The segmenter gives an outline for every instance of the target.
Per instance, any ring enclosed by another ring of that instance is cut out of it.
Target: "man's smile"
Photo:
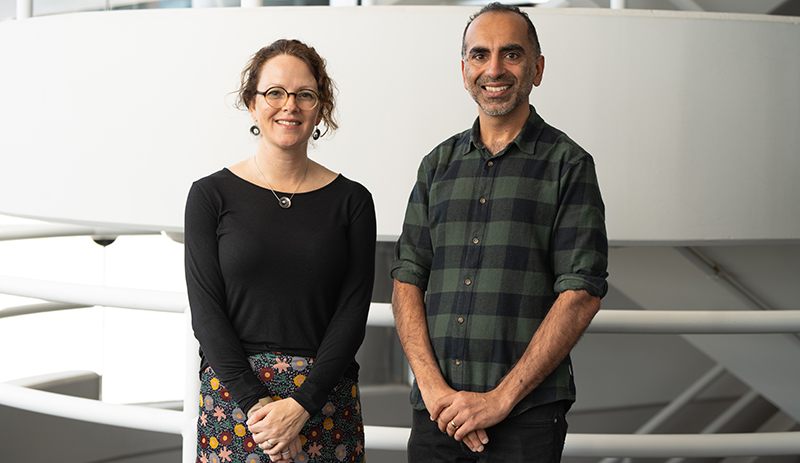
[[[486,85],[482,87],[487,91],[495,93],[503,91],[511,87],[509,86],[511,85],[496,86],[492,86]]]

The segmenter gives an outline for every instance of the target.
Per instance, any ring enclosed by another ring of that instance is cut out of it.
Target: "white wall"
[[[251,155],[256,148],[248,132],[250,117],[232,107],[239,72],[251,53],[280,37],[295,37],[313,44],[327,60],[339,87],[340,131],[333,140],[321,139],[311,157],[368,187],[376,197],[380,235],[398,235],[404,208],[420,158],[445,137],[468,127],[478,112],[460,82],[460,35],[472,7],[299,8],[164,10],[72,14],[0,23],[0,213],[90,224],[104,222],[155,230],[180,230],[185,194],[192,180]],[[607,210],[609,237],[614,243],[661,242],[800,240],[800,147],[800,26],[796,18],[632,11],[530,9],[547,59],[543,85],[534,91],[531,99],[545,119],[568,133],[595,156]]]

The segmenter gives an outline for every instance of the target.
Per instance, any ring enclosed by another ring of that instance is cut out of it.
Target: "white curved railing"
[[[800,311],[666,311],[610,310],[604,309],[598,313],[587,330],[592,333],[694,334],[740,334],[793,333],[800,332]],[[183,312],[188,304],[185,293],[176,292],[119,288],[48,281],[4,276],[0,276],[0,293],[41,299],[80,307],[93,306],[105,306],[165,312]],[[372,303],[368,321],[369,326],[395,326],[389,303]],[[26,313],[25,307],[30,307],[29,313],[47,311],[45,306],[36,305],[13,308],[18,315]],[[0,311],[1,319],[4,311]]]
[[[42,223],[34,225],[4,225],[0,226],[0,241],[9,240],[15,240],[39,238],[77,236],[94,236],[98,235],[105,236],[140,235],[153,235],[153,232],[128,229],[121,229],[98,227],[88,227],[80,225]]]
[[[693,457],[724,457],[745,456],[796,455],[800,450],[800,432],[781,432],[775,433],[729,434],[702,435],[690,434],[658,435],[571,434],[567,435],[563,456],[578,457],[594,457],[601,456],[646,458]]]
[[[115,307],[163,312],[173,312],[182,313],[189,304],[185,293],[165,291],[133,289],[57,282],[5,276],[0,276],[0,293],[25,297],[43,299],[48,301],[89,306],[96,306]]]
[[[111,404],[99,401],[34,390],[23,387],[9,385],[0,383],[0,403],[4,405],[44,414],[102,424],[181,435],[183,423],[182,412],[158,409],[141,406]]]
[[[586,332],[603,333],[672,334],[746,334],[787,333],[800,332],[800,311],[712,311],[600,310]]]
[[[685,457],[709,457],[800,454],[800,432],[702,435],[638,435],[568,434],[563,455],[577,457],[635,457],[650,458]],[[192,399],[186,401],[183,412],[128,405],[119,405],[45,392],[7,384],[0,384],[0,404],[55,416],[129,428],[184,435],[184,461],[193,461],[195,412]],[[800,311],[658,311],[600,310],[587,331],[595,333],[637,333],[666,334],[787,333],[800,332]],[[4,276],[0,276],[0,293],[42,299],[48,302],[9,308],[0,311],[0,318],[92,306],[104,306],[164,312],[185,312],[188,305],[186,294],[180,292],[145,290],[57,282]],[[142,234],[136,231],[96,229],[74,226],[4,227],[0,234],[0,240],[92,234],[113,235]],[[406,428],[375,426],[365,426],[368,448],[387,450],[405,450],[410,430]],[[374,326],[395,326],[389,303],[372,303],[367,325]],[[193,397],[196,386],[196,375],[190,372],[187,376],[186,397]],[[189,334],[186,349],[195,358],[196,344]]]
[[[565,445],[564,456],[599,457],[709,457],[800,454],[800,432],[782,433],[699,435],[637,435],[569,434]],[[711,312],[602,310],[597,315],[587,331],[598,333],[774,333],[800,331],[800,311],[773,311],[769,312],[717,311]],[[86,421],[138,429],[184,435],[187,442],[195,438],[186,429],[192,429],[195,417],[193,408],[181,412],[112,404],[39,391],[0,383],[0,404],[47,414]],[[0,293],[51,300],[57,303],[22,306],[0,311],[0,317],[95,305],[169,312],[183,312],[187,306],[185,294],[176,292],[141,290],[64,283],[0,276]],[[404,450],[410,430],[405,428],[365,426],[370,449]],[[393,326],[390,304],[373,303],[370,311],[369,326]]]
[[[800,454],[800,431],[772,433],[698,435],[690,434],[658,435],[579,434],[568,434],[564,450],[564,456],[579,457],[635,457],[648,458],[691,457],[716,457],[785,455]],[[0,383],[0,404],[50,415],[109,425],[174,434],[186,434],[187,421],[193,430],[193,413],[163,410],[139,406],[117,405],[45,392]],[[410,430],[406,428],[378,426],[364,426],[369,449],[405,450]],[[195,438],[192,430],[191,439]]]
[[[73,304],[53,302],[48,303],[32,304],[13,307],[8,307],[0,310],[0,318],[7,318],[22,315],[50,312],[89,307],[84,304]]]

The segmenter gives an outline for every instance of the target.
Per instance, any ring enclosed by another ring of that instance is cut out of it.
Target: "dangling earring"
[[[250,133],[255,136],[261,135],[260,134],[261,132],[259,127],[255,124],[253,125],[252,125],[250,129]]]
[[[312,133],[312,137],[314,140],[318,140],[320,137],[321,136],[319,128],[315,128],[314,132]]]

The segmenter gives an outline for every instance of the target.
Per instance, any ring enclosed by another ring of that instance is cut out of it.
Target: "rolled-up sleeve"
[[[396,280],[401,282],[415,285],[425,291],[427,287],[433,258],[433,246],[431,240],[428,212],[429,200],[428,194],[429,178],[424,160],[419,167],[417,181],[410,196],[403,225],[402,233],[395,247],[394,259],[391,266],[390,276]]]
[[[566,167],[560,181],[560,203],[554,226],[553,241],[553,265],[555,277],[554,291],[560,293],[569,290],[586,290],[591,296],[602,297],[608,292],[607,278],[608,244],[606,235],[604,206],[600,192],[592,158],[587,154],[578,161]]]

